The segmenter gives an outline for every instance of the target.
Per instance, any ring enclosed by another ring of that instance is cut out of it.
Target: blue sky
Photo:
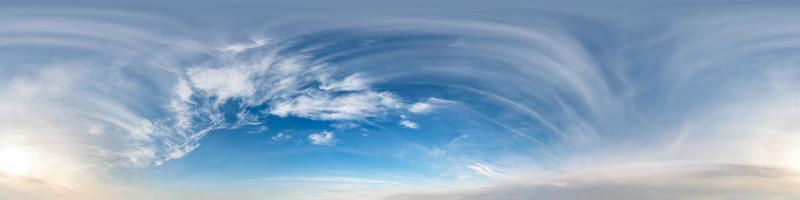
[[[347,1],[337,2],[313,1],[157,2],[123,1],[19,2],[0,3],[0,134],[0,199],[585,199],[787,199],[800,198],[800,126],[800,74],[798,5],[790,2],[655,1],[568,2],[528,1],[453,1],[431,2]]]

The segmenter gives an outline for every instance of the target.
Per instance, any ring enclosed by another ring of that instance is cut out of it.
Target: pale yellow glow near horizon
[[[788,167],[793,169],[796,170],[800,170],[800,146],[790,151],[788,157],[789,155],[788,161],[789,161],[788,165],[790,165]]]
[[[7,175],[14,176],[27,176],[34,172],[34,158],[33,153],[21,147],[17,146],[7,146],[5,147],[0,147],[0,172]]]

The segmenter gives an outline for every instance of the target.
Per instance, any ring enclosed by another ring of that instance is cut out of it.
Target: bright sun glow
[[[789,159],[788,167],[796,170],[800,170],[800,146],[789,153],[789,156],[788,161]]]
[[[23,176],[28,175],[32,172],[33,162],[33,158],[31,153],[20,147],[10,146],[12,147],[0,147],[0,172],[7,175],[18,176]]]

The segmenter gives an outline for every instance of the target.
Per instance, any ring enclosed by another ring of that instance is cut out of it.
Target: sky
[[[158,199],[404,200],[669,199],[800,199],[800,78],[800,3],[785,1],[446,1],[102,1],[0,1],[0,199]]]

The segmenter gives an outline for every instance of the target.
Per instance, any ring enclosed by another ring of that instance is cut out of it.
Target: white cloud
[[[480,163],[474,163],[472,164],[467,166],[467,168],[473,171],[473,172],[489,178],[504,178],[504,176],[496,171],[491,167],[487,165]]]
[[[413,129],[417,129],[418,128],[418,124],[412,121],[406,120],[404,119],[400,121],[400,125],[404,126],[405,127]]]
[[[229,98],[238,97],[252,96],[256,89],[250,79],[252,73],[246,69],[232,67],[230,68],[192,68],[187,71],[187,74],[192,84],[192,86],[208,93],[218,98],[217,102],[221,103]]]
[[[458,39],[449,45],[451,47],[462,47],[466,46],[466,42],[464,38],[460,38]]]
[[[384,92],[374,92],[370,91],[368,92],[353,93],[339,96],[325,93],[316,93],[310,92],[307,94],[295,98],[276,101],[270,110],[271,114],[283,117],[291,115],[306,118],[322,120],[348,120],[361,119],[374,116],[376,114],[386,110],[400,107],[400,102],[392,93]]]
[[[281,132],[279,132],[271,138],[273,142],[274,141],[276,142],[280,141],[284,141],[292,138],[292,136],[287,134],[285,134]]]
[[[321,80],[322,84],[319,88],[323,90],[344,91],[354,91],[363,90],[368,88],[368,83],[358,74],[353,74],[346,77],[340,81],[334,81],[324,78]]]
[[[334,134],[332,132],[324,131],[320,133],[314,133],[309,135],[308,138],[311,142],[312,144],[319,145],[333,145],[335,142],[334,138]]]
[[[239,54],[248,50],[244,48],[241,52],[220,55],[222,62],[214,62],[203,66],[190,68],[186,72],[189,84],[189,92],[193,89],[199,94],[206,95],[196,99],[186,98],[187,89],[180,81],[174,90],[178,99],[172,106],[178,122],[197,121],[198,117],[206,120],[205,124],[218,124],[224,121],[224,117],[216,106],[230,99],[237,99],[243,101],[239,105],[242,110],[267,105],[266,113],[282,117],[292,116],[318,120],[361,120],[385,114],[387,110],[402,108],[402,103],[393,93],[369,90],[368,83],[361,74],[351,74],[340,79],[329,78],[338,76],[323,64],[312,64],[301,55],[278,55],[273,51]],[[248,120],[247,123],[234,123],[237,124],[258,124],[258,118],[237,115],[236,121]],[[204,101],[213,101],[211,107]],[[268,44],[258,44],[264,47]],[[182,127],[192,127],[190,124]]]
[[[402,108],[402,103],[393,93],[370,90],[368,83],[361,74],[351,74],[340,79],[334,79],[329,77],[342,77],[325,65],[306,60],[303,55],[278,55],[277,46],[273,48],[260,48],[271,44],[258,40],[250,45],[235,45],[230,47],[213,61],[188,68],[172,89],[173,94],[169,107],[173,114],[173,122],[178,129],[174,131],[182,135],[199,135],[199,137],[183,138],[185,141],[174,141],[177,145],[169,148],[183,153],[176,155],[183,155],[192,149],[181,148],[194,146],[204,133],[219,128],[233,128],[245,125],[266,125],[251,109],[258,107],[266,107],[266,113],[283,117],[292,116],[318,120],[342,120],[359,121],[386,114],[388,110]],[[238,100],[236,107],[227,107],[224,109],[237,109],[235,119],[230,119],[218,106],[229,100]],[[173,159],[181,157],[171,156],[167,159]],[[259,47],[258,51],[249,51]],[[276,51],[263,50],[271,49]]]
[[[175,87],[173,92],[177,95],[179,100],[184,101],[189,101],[191,96],[193,93],[193,91],[191,87],[187,81],[183,79],[179,79]]]
[[[264,45],[268,43],[266,39],[257,39],[249,43],[243,43],[233,44],[225,46],[222,50],[231,53],[240,53],[247,50],[264,46]]]
[[[331,124],[331,127],[338,129],[352,129],[360,127],[360,125],[352,122],[338,122],[340,123],[335,123]]]
[[[454,101],[446,100],[438,98],[432,97],[428,99],[427,100],[415,103],[408,106],[408,111],[414,113],[427,113],[432,111],[436,105],[455,103]]]
[[[419,103],[415,103],[410,106],[409,105],[408,111],[412,112],[413,113],[422,113],[429,112],[432,108],[431,104],[424,102],[417,102]]]

